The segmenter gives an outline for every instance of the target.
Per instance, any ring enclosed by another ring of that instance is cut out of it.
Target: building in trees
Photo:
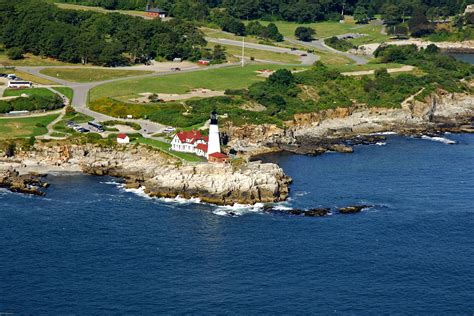
[[[146,6],[146,14],[148,17],[157,18],[166,18],[167,14],[167,12],[161,9],[156,7],[150,2],[148,2]]]

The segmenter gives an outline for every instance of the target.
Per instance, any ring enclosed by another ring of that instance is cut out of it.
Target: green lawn
[[[193,154],[171,151],[170,148],[171,145],[168,143],[152,139],[145,138],[141,137],[142,138],[138,138],[135,142],[151,146],[160,150],[175,157],[186,161],[193,162],[206,162],[206,160],[202,157]]]
[[[284,63],[291,64],[300,64],[301,62],[300,57],[297,55],[267,51],[260,50],[256,49],[246,48],[245,51],[245,57],[254,57],[255,59],[266,60]],[[226,52],[230,55],[236,55],[240,57],[242,55],[242,51],[241,47],[234,46],[228,45],[220,45],[226,48]],[[209,43],[208,47],[213,47],[218,44]]]
[[[295,39],[294,33],[296,28],[299,26],[304,26],[313,28],[316,32],[315,38],[325,38],[347,33],[361,33],[369,35],[361,38],[351,40],[352,44],[358,45],[376,42],[381,42],[390,38],[386,35],[381,34],[382,26],[378,25],[365,24],[356,24],[354,20],[346,16],[346,23],[341,23],[334,21],[328,21],[303,24],[294,22],[280,21],[272,22],[276,24],[280,32],[286,37]],[[259,21],[264,25],[267,25],[271,22],[263,21]]]
[[[76,82],[87,82],[102,81],[117,78],[135,76],[143,75],[152,73],[152,71],[128,70],[105,69],[95,68],[48,68],[41,70],[41,73],[49,76],[69,81]]]
[[[63,9],[67,9],[85,11],[91,11],[103,13],[118,13],[135,16],[140,16],[144,17],[146,16],[146,12],[142,11],[126,10],[108,10],[104,8],[100,7],[90,6],[80,5],[65,3],[55,3],[57,6]]]
[[[349,72],[362,71],[375,70],[385,68],[387,69],[392,68],[399,68],[405,65],[394,63],[381,64],[373,63],[367,63],[369,64],[361,65],[354,64],[348,65],[328,65],[329,68],[334,69],[340,72]]]
[[[72,89],[68,87],[54,87],[53,90],[55,90],[64,95],[65,95],[71,102],[74,94],[74,93]]]
[[[90,100],[92,101],[103,98],[110,97],[126,102],[131,98],[137,97],[139,93],[185,93],[194,88],[205,88],[215,90],[238,89],[245,88],[255,82],[264,80],[264,78],[257,75],[255,71],[261,69],[269,69],[290,68],[285,66],[275,65],[261,65],[249,64],[243,68],[238,66],[176,74],[151,78],[133,79],[110,83],[96,87],[90,93]]]
[[[47,128],[45,127],[60,115],[58,114],[49,115],[27,118],[0,118],[0,139],[23,138],[42,135],[47,133]]]
[[[7,66],[62,66],[73,65],[71,64],[62,62],[54,59],[37,56],[30,54],[24,54],[25,58],[17,60],[12,60],[8,58],[5,51],[0,53],[0,65]]]
[[[38,96],[51,97],[55,96],[55,93],[48,89],[44,88],[32,88],[30,89],[7,89],[5,90],[3,95],[4,97],[19,96],[23,94],[26,94],[30,96]]]

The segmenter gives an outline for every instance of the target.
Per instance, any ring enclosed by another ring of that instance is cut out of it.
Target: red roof
[[[120,134],[118,134],[117,138],[124,139],[128,136],[127,135],[122,133]]]
[[[200,131],[196,131],[192,130],[194,131],[183,131],[176,134],[176,135],[182,143],[187,143],[192,144],[196,141],[199,140],[204,139]]]
[[[216,152],[209,155],[210,156],[214,158],[228,158],[228,156],[224,154],[219,152]]]
[[[207,144],[209,141],[209,137],[207,136],[203,136],[202,138]]]
[[[195,147],[200,150],[201,150],[206,153],[207,153],[208,149],[208,146],[204,144],[200,143]]]

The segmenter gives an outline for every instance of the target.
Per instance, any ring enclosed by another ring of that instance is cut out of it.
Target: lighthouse
[[[219,153],[221,152],[220,145],[220,139],[218,125],[217,112],[214,110],[211,114],[210,118],[211,118],[210,122],[209,133],[208,152],[207,150],[208,155],[215,153]]]

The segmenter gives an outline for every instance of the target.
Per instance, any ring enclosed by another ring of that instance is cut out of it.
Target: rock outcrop
[[[231,205],[235,203],[248,204],[282,201],[288,197],[288,187],[291,179],[285,175],[282,169],[274,164],[255,162],[247,163],[238,168],[228,164],[211,164],[205,163],[185,164],[158,151],[141,146],[112,148],[89,144],[81,145],[41,143],[37,143],[33,151],[24,151],[17,153],[14,160],[5,159],[0,162],[0,169],[10,167],[21,167],[25,170],[30,170],[79,171],[95,175],[109,175],[125,178],[128,187],[143,187],[150,196],[165,197],[199,198],[204,202],[222,205]]]
[[[5,188],[13,192],[17,192],[22,193],[42,196],[46,194],[40,189],[48,188],[48,183],[42,181],[42,176],[37,174],[26,174],[20,175],[19,171],[8,169],[10,170],[0,170],[0,187]]]
[[[417,97],[422,91],[404,101],[400,108],[368,108],[363,105],[355,105],[350,108],[338,108],[312,113],[295,114],[293,121],[287,122],[287,129],[268,126],[258,128],[248,125],[240,127],[234,127],[228,130],[229,145],[244,155],[253,156],[268,152],[282,150],[303,154],[320,154],[327,151],[352,152],[350,146],[358,144],[372,144],[385,140],[380,136],[375,136],[371,134],[388,131],[409,135],[417,135],[423,132],[430,132],[434,133],[446,131],[459,132],[473,132],[472,121],[474,117],[474,95],[467,93],[449,93],[440,89],[421,101]]]

